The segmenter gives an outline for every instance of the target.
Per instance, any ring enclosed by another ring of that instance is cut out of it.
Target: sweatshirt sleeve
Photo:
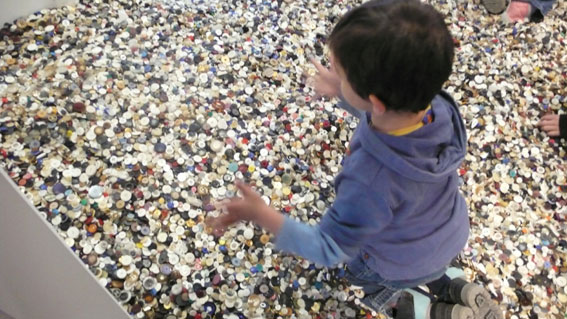
[[[333,205],[327,211],[318,225],[312,226],[293,220],[287,216],[275,243],[277,249],[299,255],[307,259],[325,266],[332,266],[349,260],[355,257],[366,240],[382,230],[391,220],[392,216],[390,210],[382,199],[369,191],[367,187],[353,180],[343,180],[339,186],[338,194]]]
[[[275,244],[276,249],[294,254],[299,255],[313,262],[329,267],[350,259],[348,255],[345,254],[332,237],[327,234],[320,229],[319,225],[313,226],[294,220],[286,215],[284,223],[276,239]]]

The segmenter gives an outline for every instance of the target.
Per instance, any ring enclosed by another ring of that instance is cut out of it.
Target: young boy
[[[317,226],[310,226],[283,215],[267,205],[248,185],[237,183],[243,197],[224,204],[227,214],[208,221],[210,226],[220,231],[240,220],[252,221],[276,235],[275,246],[280,250],[297,254],[322,265],[329,266],[344,262],[348,263],[347,276],[351,284],[363,287],[366,297],[361,301],[376,311],[385,312],[401,290],[428,283],[443,276],[449,264],[465,246],[470,231],[466,203],[459,192],[457,170],[466,153],[466,132],[455,102],[440,89],[451,73],[454,52],[452,38],[440,14],[430,6],[415,0],[384,0],[370,2],[351,11],[340,20],[329,37],[332,70],[328,70],[316,63],[319,73],[315,80],[315,89],[321,94],[341,97],[343,107],[361,120],[352,138],[342,171],[335,180],[336,199]],[[422,310],[428,315],[439,318],[464,318],[473,316],[469,307],[437,302]],[[465,289],[469,294],[461,295],[464,285],[455,285],[450,280],[433,286],[451,290],[457,289],[457,301],[477,297],[478,289]]]

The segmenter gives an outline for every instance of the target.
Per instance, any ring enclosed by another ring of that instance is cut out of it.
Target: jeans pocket
[[[368,287],[374,287],[383,285],[386,281],[376,272],[370,268],[368,266],[362,256],[359,256],[347,265],[346,275],[346,279],[353,285],[365,287],[364,290],[368,290]]]
[[[347,264],[347,271],[348,271],[355,276],[357,276],[362,272],[365,270],[365,266],[360,256],[358,256],[353,259]]]

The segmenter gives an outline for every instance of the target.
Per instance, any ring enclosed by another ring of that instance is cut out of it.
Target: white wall
[[[23,195],[0,167],[0,318],[5,318],[6,314],[15,319],[129,319],[128,315],[123,308],[116,303],[108,291],[102,287],[94,276],[77,256],[73,254],[45,219],[41,218],[34,206]]]
[[[27,16],[33,13],[42,9],[57,7],[77,2],[75,0],[0,0],[0,26],[7,22],[12,22],[18,18]]]

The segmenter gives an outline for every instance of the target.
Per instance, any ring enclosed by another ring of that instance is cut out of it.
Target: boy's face
[[[332,52],[330,55],[331,71],[334,71],[338,76],[340,80],[340,90],[341,94],[346,101],[352,106],[357,109],[364,111],[372,112],[372,103],[367,99],[361,97],[355,92],[350,84],[347,79],[344,71],[337,61]]]

